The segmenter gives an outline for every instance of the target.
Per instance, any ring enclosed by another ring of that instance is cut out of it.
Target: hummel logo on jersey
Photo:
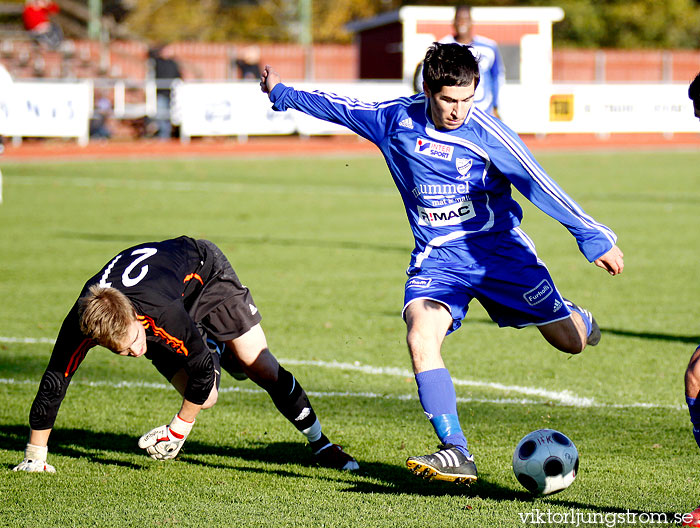
[[[255,315],[258,311],[257,307],[251,304],[249,304],[249,308],[252,315]]]
[[[399,126],[406,128],[412,129],[414,128],[412,119],[411,118],[407,118],[399,122]]]
[[[420,154],[448,161],[451,161],[454,149],[453,146],[442,144],[421,138],[418,138],[415,149],[414,151]]]

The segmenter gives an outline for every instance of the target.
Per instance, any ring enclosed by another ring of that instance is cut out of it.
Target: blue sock
[[[431,422],[440,441],[445,444],[452,444],[460,450],[466,456],[471,456],[467,448],[467,441],[461,429],[458,417],[456,395],[453,383],[447,369],[441,368],[419,373],[415,375],[420,403]]]
[[[573,311],[577,312],[582,318],[586,328],[586,336],[590,336],[592,328],[592,322],[590,318],[591,316],[585,313],[577,306],[569,303],[569,308]]]
[[[693,433],[697,444],[700,448],[700,402],[697,402],[696,398],[691,398],[686,395],[686,401],[689,409],[691,421],[693,425]]]

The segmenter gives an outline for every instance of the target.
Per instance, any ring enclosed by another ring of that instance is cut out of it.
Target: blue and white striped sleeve
[[[386,103],[369,103],[360,101],[356,99],[318,91],[309,92],[297,90],[279,83],[273,89],[269,94],[274,110],[283,111],[291,108],[320,119],[338,124],[346,127],[357,134],[377,144],[386,136],[386,117],[383,111],[386,107]]]
[[[615,245],[617,236],[610,228],[596,221],[583,210],[544,170],[517,135],[489,115],[479,121],[491,135],[490,147],[487,151],[491,157],[491,161],[519,192],[547,215],[557,220],[568,229],[575,238],[580,250],[590,263],[601,257]]]

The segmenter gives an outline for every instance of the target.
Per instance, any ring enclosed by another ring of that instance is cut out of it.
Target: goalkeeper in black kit
[[[283,368],[269,350],[260,322],[261,316],[248,289],[242,285],[228,260],[214,243],[182,236],[174,239],[137,245],[119,253],[88,281],[63,323],[30,411],[30,434],[23,461],[15,467],[15,471],[54,472],[55,468],[47,463],[48,440],[71,379],[91,347],[100,345],[121,356],[146,357],[183,397],[182,406],[169,424],[157,427],[139,438],[138,445],[154,459],[164,460],[176,457],[192,428],[200,411],[216,404],[222,368],[238,379],[249,378],[267,391],[277,408],[306,438],[319,465],[344,470],[357,470],[359,466],[356,460],[327,439],[305,392],[293,375]]]

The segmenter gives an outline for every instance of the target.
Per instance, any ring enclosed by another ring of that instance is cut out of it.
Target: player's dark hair
[[[428,50],[424,59],[423,74],[423,79],[431,93],[439,93],[444,86],[469,86],[474,80],[474,87],[478,86],[480,77],[477,61],[471,51],[471,47],[454,43],[444,44],[436,42]]]
[[[690,84],[688,90],[688,96],[696,105],[700,104],[700,73],[698,73]]]
[[[465,11],[469,12],[470,15],[471,13],[472,8],[470,4],[461,3],[463,4],[458,4],[455,8],[455,16],[461,11]]]
[[[121,292],[113,288],[105,288],[98,285],[93,285],[89,289],[87,294],[79,299],[78,315],[81,332],[94,340],[99,344],[115,352],[119,352],[119,346],[128,334],[128,330],[136,317],[136,313],[129,299]]]

